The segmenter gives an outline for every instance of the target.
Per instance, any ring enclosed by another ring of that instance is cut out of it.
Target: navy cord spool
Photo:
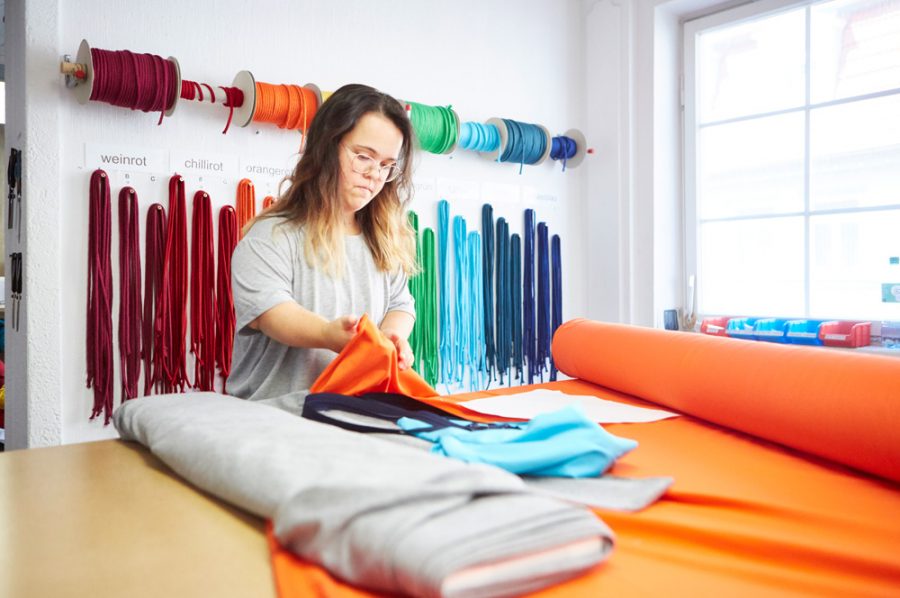
[[[547,148],[547,137],[543,129],[539,126],[507,119],[502,119],[507,129],[507,143],[498,159],[499,162],[517,162],[520,166],[519,172],[521,175],[524,164],[534,164],[540,161]]]
[[[539,365],[541,382],[543,382],[543,373],[550,358],[551,330],[551,321],[549,255],[548,229],[546,223],[542,222],[537,226],[538,250],[538,276],[537,337],[537,360]]]
[[[528,383],[532,384],[536,375],[539,372],[536,361],[535,306],[534,270],[535,266],[534,245],[534,230],[535,214],[533,209],[526,209],[524,213],[524,237],[523,242],[524,252],[523,275],[523,306],[522,310],[523,328],[523,354],[527,363],[528,377]]]
[[[551,239],[551,254],[552,268],[551,272],[552,280],[552,322],[551,341],[553,335],[562,323],[562,283],[561,260],[561,241],[559,235],[553,235]],[[551,367],[550,380],[554,382],[557,378],[557,370],[551,354],[550,359]]]
[[[494,229],[493,210],[491,204],[484,204],[482,210],[482,230],[483,234],[482,253],[482,281],[484,301],[483,318],[486,359],[486,368],[489,381],[494,378],[494,371],[496,367],[494,332],[494,295],[493,291]]]
[[[554,160],[563,160],[563,171],[565,173],[567,161],[575,156],[577,151],[577,145],[575,141],[569,137],[562,135],[552,138],[550,158]]]
[[[512,359],[515,376],[520,383],[524,382],[523,359],[522,303],[521,258],[521,237],[518,233],[511,235],[510,248],[510,262],[512,299],[511,303],[512,321],[512,334],[513,342]]]
[[[452,378],[453,364],[451,319],[449,302],[450,294],[450,277],[448,267],[448,235],[449,203],[445,200],[440,200],[438,204],[438,254],[440,289],[439,296],[440,330],[439,352],[440,356],[440,381],[444,384],[450,384]]]

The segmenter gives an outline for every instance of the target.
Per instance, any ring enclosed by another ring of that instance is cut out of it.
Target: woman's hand
[[[355,316],[345,315],[328,322],[324,325],[322,335],[325,347],[337,353],[341,351],[355,334],[357,330],[357,326],[359,319]]]
[[[398,334],[390,331],[383,331],[385,335],[395,346],[398,356],[398,366],[401,371],[411,367],[414,362],[414,356],[409,341]]]

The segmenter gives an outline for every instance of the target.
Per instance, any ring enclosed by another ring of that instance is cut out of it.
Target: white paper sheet
[[[589,418],[600,424],[617,423],[639,423],[656,421],[676,416],[679,414],[662,410],[633,406],[588,395],[570,395],[560,391],[544,389],[537,389],[520,393],[476,399],[460,403],[465,407],[483,414],[513,418],[530,419],[540,414],[552,412],[571,404],[580,404]]]

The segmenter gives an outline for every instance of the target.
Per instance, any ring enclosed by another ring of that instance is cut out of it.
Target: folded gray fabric
[[[612,548],[612,533],[588,510],[529,490],[519,477],[493,467],[468,464],[299,418],[277,408],[213,393],[145,397],[126,402],[114,413],[114,422],[123,439],[141,442],[182,477],[204,490],[260,516],[273,519],[278,540],[301,557],[324,566],[337,576],[365,588],[417,596],[508,596],[536,590],[577,575],[606,559]]]
[[[631,512],[643,509],[657,501],[674,482],[672,477],[627,478],[610,475],[594,478],[527,477],[523,479],[529,488],[543,492],[547,495],[591,507],[610,510]]]

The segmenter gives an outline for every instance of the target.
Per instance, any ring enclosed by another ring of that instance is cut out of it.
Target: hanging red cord
[[[232,350],[236,323],[232,290],[231,267],[231,258],[238,240],[237,216],[235,210],[230,206],[223,206],[219,212],[218,233],[218,265],[216,297],[217,301],[216,318],[216,360],[223,379],[222,393],[226,392],[227,379],[230,373],[232,358]]]
[[[93,64],[93,82],[90,99],[145,112],[160,112],[158,124],[162,122],[166,110],[173,106],[176,98],[177,71],[174,62],[152,54],[136,54],[127,50],[111,51],[93,48],[91,52]]]
[[[138,382],[141,371],[141,283],[138,206],[137,192],[131,186],[120,189],[118,209],[119,233],[119,284],[120,292],[118,332],[121,373],[122,397],[123,401],[137,397]]]
[[[214,386],[216,359],[216,350],[215,325],[216,321],[215,276],[215,256],[211,201],[209,195],[203,191],[197,191],[194,196],[192,209],[191,266],[191,351],[195,358],[194,379],[194,388],[205,391],[214,391]]]
[[[154,375],[154,368],[157,373],[162,372],[162,351],[155,348],[154,324],[158,307],[158,295],[162,285],[166,240],[166,215],[163,206],[157,202],[149,207],[146,220],[145,261],[145,291],[143,309],[142,336],[142,354],[144,366],[144,388],[143,395],[149,395],[152,391],[159,392],[161,380]]]
[[[161,371],[154,371],[154,377],[161,381],[164,392],[183,392],[188,383],[185,359],[185,340],[187,321],[187,281],[188,271],[187,234],[184,179],[177,174],[169,179],[169,211],[162,284],[160,288],[155,325],[156,349],[162,353]]]
[[[111,209],[109,179],[105,172],[98,169],[91,174],[89,196],[89,221],[86,340],[87,373],[86,386],[93,389],[94,401],[91,420],[104,413],[104,424],[109,424],[113,406],[112,308],[112,278],[110,252],[111,234]]]
[[[243,230],[246,224],[256,215],[255,196],[255,191],[253,183],[250,179],[240,179],[238,185],[236,203],[236,209],[238,229],[241,237],[243,236]]]

